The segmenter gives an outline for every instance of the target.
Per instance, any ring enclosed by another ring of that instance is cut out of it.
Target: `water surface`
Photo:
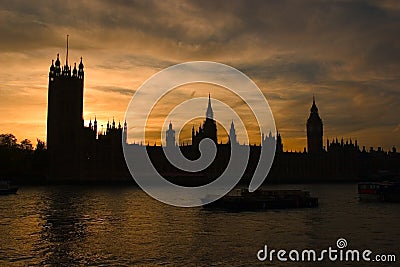
[[[342,237],[348,241],[348,247],[362,250],[369,249],[376,253],[395,253],[399,258],[400,230],[400,205],[385,203],[359,203],[357,196],[357,186],[353,184],[340,184],[336,185],[291,185],[273,186],[279,188],[306,189],[319,198],[320,206],[316,209],[286,210],[276,210],[261,212],[224,212],[208,211],[201,208],[180,208],[169,206],[152,199],[138,188],[116,187],[112,188],[100,187],[57,186],[49,187],[21,187],[17,195],[0,196],[0,266],[19,266],[36,265],[59,266],[93,265],[98,266],[153,266],[157,265],[176,266],[252,266],[256,265],[271,266],[316,266],[316,263],[301,264],[297,263],[261,262],[257,260],[256,254],[265,244],[274,249],[321,249],[336,245],[336,240]],[[322,266],[366,266],[366,263],[325,262]],[[371,266],[397,266],[393,263],[376,263]]]

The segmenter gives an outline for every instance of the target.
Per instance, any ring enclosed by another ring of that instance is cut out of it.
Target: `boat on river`
[[[12,185],[10,181],[6,180],[0,180],[0,195],[3,195],[16,194],[18,187],[14,185]]]
[[[226,195],[213,202],[203,205],[204,208],[209,209],[239,210],[255,210],[278,209],[314,208],[318,206],[318,198],[312,197],[308,191],[298,190],[283,190],[259,189],[254,192],[250,192],[246,189],[234,189]],[[204,199],[205,204],[207,199]]]
[[[358,184],[358,192],[360,201],[370,201],[393,202],[400,202],[400,181],[385,181],[383,182],[366,182]]]

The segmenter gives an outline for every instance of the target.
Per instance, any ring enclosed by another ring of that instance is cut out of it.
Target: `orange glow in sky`
[[[107,2],[60,2],[48,1],[48,9],[34,2],[9,2],[0,8],[0,65],[0,133],[13,133],[19,141],[27,138],[36,143],[36,138],[46,141],[47,99],[48,72],[52,60],[60,52],[62,65],[65,61],[65,35],[70,35],[69,63],[77,62],[82,55],[85,66],[84,116],[86,125],[96,116],[100,127],[114,118],[122,122],[126,108],[136,89],[147,79],[160,70],[178,63],[196,60],[221,62],[237,68],[253,79],[268,100],[274,115],[277,129],[281,132],[285,149],[301,151],[306,145],[305,126],[314,93],[324,125],[324,138],[357,138],[360,145],[388,148],[400,145],[400,122],[398,118],[400,111],[400,42],[398,33],[400,29],[400,9],[396,1],[355,1],[309,2],[298,1],[288,4],[265,1],[239,1],[221,6],[220,1],[201,2],[191,1],[145,1],[141,3]],[[198,85],[193,85],[186,88],[179,88],[160,102],[159,111],[153,115],[154,124],[176,102],[182,101],[192,95],[205,97],[211,89],[213,97],[230,103],[246,114],[245,105],[221,89]],[[205,106],[198,109],[202,115]],[[183,135],[181,140],[187,140],[188,136]],[[224,116],[216,112],[215,117]]]

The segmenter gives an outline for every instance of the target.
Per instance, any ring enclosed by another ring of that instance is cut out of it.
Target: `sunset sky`
[[[314,93],[324,125],[324,139],[336,137],[357,138],[360,145],[389,148],[400,145],[400,1],[232,1],[4,1],[0,4],[0,133],[14,133],[19,141],[27,137],[36,143],[36,137],[46,141],[47,96],[48,73],[51,62],[60,53],[62,64],[65,60],[65,37],[70,34],[69,62],[78,62],[82,55],[85,68],[84,116],[86,123],[95,117],[105,125],[109,119],[123,120],[126,108],[135,90],[147,79],[160,70],[175,64],[195,60],[220,62],[235,67],[253,79],[268,100],[274,116],[277,129],[281,132],[286,150],[302,150],[306,145],[305,126]],[[193,85],[187,95],[207,98],[207,89],[197,89]],[[199,111],[202,115],[206,109],[206,102]]]

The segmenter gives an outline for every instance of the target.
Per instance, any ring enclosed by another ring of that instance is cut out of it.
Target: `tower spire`
[[[311,113],[317,113],[318,115],[318,109],[315,102],[315,95],[313,95],[313,101],[311,109],[310,108]]]
[[[209,92],[208,101],[208,105],[206,114],[206,118],[213,120],[213,112],[211,104],[210,94]]]
[[[235,128],[233,120],[232,120],[229,133],[229,138],[228,142],[229,142],[234,145],[238,144],[237,139],[236,131]]]

